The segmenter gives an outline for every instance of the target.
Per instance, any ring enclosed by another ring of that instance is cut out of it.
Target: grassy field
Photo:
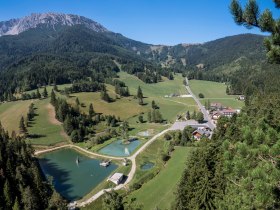
[[[54,121],[54,119],[51,119],[51,115],[50,111],[48,107],[49,103],[49,99],[45,99],[43,100],[39,100],[34,103],[35,105],[36,111],[37,117],[36,115],[31,125],[32,126],[28,128],[29,134],[33,134],[39,135],[39,137],[30,139],[29,140],[32,144],[37,145],[45,145],[49,146],[57,144],[62,142],[66,142],[68,139],[63,130],[63,127],[59,123]]]
[[[168,141],[163,140],[163,138],[159,138],[155,141],[147,148],[136,157],[136,162],[137,166],[135,175],[130,185],[131,186],[136,183],[138,184],[142,184],[148,181],[157,174],[158,174],[160,170],[164,167],[164,163],[161,158],[162,153],[167,153],[168,146],[170,142]],[[148,162],[154,163],[154,167],[148,170],[143,170],[142,171],[141,166]]]
[[[201,93],[203,94],[205,98],[201,100],[202,104],[204,104],[206,100],[210,99],[210,102],[219,102],[226,106],[233,108],[238,109],[242,108],[244,106],[244,102],[240,101],[236,99],[238,97],[235,95],[227,95],[226,92],[226,85],[222,83],[213,82],[209,81],[197,80],[191,80],[190,79],[189,84],[193,93],[197,96]]]
[[[182,114],[188,110],[192,111],[197,108],[195,101],[191,98],[180,98],[176,97],[170,98],[166,98],[163,96],[174,93],[181,94],[185,94],[187,93],[183,84],[183,77],[179,74],[174,76],[174,80],[165,80],[162,82],[155,84],[146,84],[134,76],[121,71],[119,74],[119,79],[125,82],[129,89],[131,96],[118,99],[112,103],[108,103],[100,99],[100,93],[85,93],[85,92],[73,94],[71,96],[67,101],[73,104],[78,96],[80,102],[85,105],[80,109],[86,113],[88,112],[89,104],[92,103],[96,112],[108,115],[114,115],[119,117],[123,120],[128,120],[129,124],[132,129],[129,135],[135,135],[139,132],[149,129],[153,129],[158,132],[162,130],[166,127],[160,124],[146,123],[142,124],[138,122],[138,116],[143,113],[144,120],[147,120],[147,113],[151,108],[151,103],[153,99],[160,108],[160,111],[163,117],[168,123],[173,122],[178,114]],[[144,102],[147,105],[141,106],[138,104],[138,100],[133,97],[137,92],[138,86],[140,86],[144,95]],[[114,99],[116,98],[114,87],[110,85],[106,85],[110,97]]]
[[[163,209],[171,209],[172,205],[174,201],[175,197],[174,193],[176,190],[177,185],[181,177],[183,171],[185,167],[185,163],[188,157],[189,152],[192,148],[182,147],[177,147],[173,153],[171,158],[157,176],[145,184],[138,190],[135,191],[127,197],[128,200],[135,198],[137,203],[142,204],[144,210],[149,210],[158,208]]]
[[[11,102],[0,104],[0,120],[4,128],[9,131],[10,134],[12,131],[19,132],[19,123],[21,116],[26,117],[27,111],[28,113],[28,109],[29,105],[33,102],[30,100],[26,101],[23,101]]]

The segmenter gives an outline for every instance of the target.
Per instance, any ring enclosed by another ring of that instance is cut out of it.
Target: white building
[[[110,181],[116,184],[116,185],[120,184],[123,179],[124,175],[121,173],[117,173],[113,174],[110,178],[109,177],[107,181]]]

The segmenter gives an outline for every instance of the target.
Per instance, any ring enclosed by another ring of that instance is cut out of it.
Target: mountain
[[[16,35],[21,33],[30,29],[36,28],[43,24],[46,28],[46,26],[55,30],[58,26],[67,26],[82,25],[96,32],[104,32],[108,31],[107,29],[98,23],[90,19],[81,16],[69,14],[47,13],[39,14],[35,14],[35,13],[28,16],[27,16],[23,18],[16,19],[12,19],[8,21],[4,21],[0,22],[0,36],[7,35]]]
[[[221,81],[233,72],[243,70],[244,66],[253,65],[259,66],[266,61],[263,43],[264,36],[246,34],[227,37],[201,44],[181,44],[173,46],[157,45],[152,45],[133,40],[108,30],[100,24],[81,16],[51,13],[44,14],[33,14],[25,18],[6,21],[0,23],[0,30],[3,36],[0,37],[0,97],[6,89],[10,92],[33,89],[41,85],[56,83],[60,84],[67,83],[91,77],[93,79],[103,83],[106,78],[116,76],[116,72],[121,69],[136,76],[145,82],[152,83],[160,81],[162,76],[169,77],[172,71],[177,72],[193,72],[193,78]]]

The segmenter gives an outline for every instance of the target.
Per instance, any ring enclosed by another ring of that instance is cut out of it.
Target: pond
[[[123,145],[122,140],[119,140],[115,141],[99,150],[98,152],[105,155],[116,156],[121,157],[125,157],[130,156],[133,152],[141,143],[142,142],[136,139],[134,140],[133,140],[128,144],[124,144]]]
[[[94,188],[108,177],[117,167],[117,165],[113,164],[105,168],[99,165],[100,160],[93,159],[86,156],[73,149],[63,149],[44,154],[39,157],[39,162],[43,172],[47,178],[49,175],[53,180],[53,184],[56,190],[64,197],[68,200],[71,201],[80,199],[87,194]],[[79,161],[76,160],[79,159]]]
[[[151,162],[148,162],[146,163],[142,165],[141,165],[140,169],[141,167],[141,170],[148,170],[154,167],[155,164]]]

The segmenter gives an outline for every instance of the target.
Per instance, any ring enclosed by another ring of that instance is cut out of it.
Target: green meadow
[[[192,148],[184,147],[176,147],[170,159],[161,171],[152,179],[143,185],[140,189],[133,192],[128,196],[127,200],[134,199],[136,203],[143,205],[143,210],[158,209],[156,208],[163,209],[172,209],[172,206],[175,200],[175,192],[180,179],[183,172],[186,166],[186,161],[190,152]]]
[[[225,106],[237,109],[241,109],[244,105],[244,102],[237,100],[238,96],[234,95],[227,95],[226,92],[226,88],[227,86],[223,83],[199,80],[190,80],[189,83],[190,87],[194,94],[198,97],[199,93],[201,93],[204,95],[204,99],[200,99],[203,105],[206,101],[210,100],[210,102],[217,102],[221,103]]]

